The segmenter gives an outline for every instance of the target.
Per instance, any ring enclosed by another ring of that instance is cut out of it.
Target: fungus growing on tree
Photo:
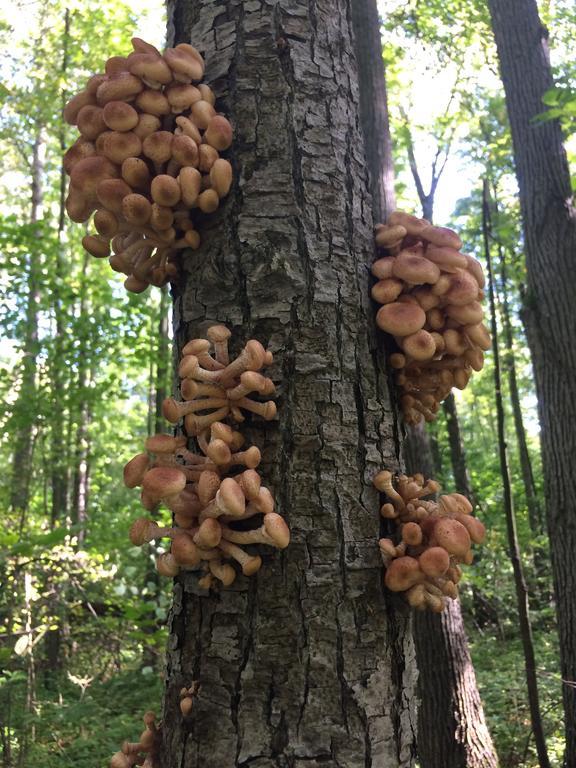
[[[383,306],[377,311],[376,322],[380,329],[392,335],[401,352],[392,353],[389,361],[396,372],[396,383],[401,391],[400,404],[405,422],[414,425],[423,419],[433,421],[442,402],[454,387],[465,388],[473,370],[480,371],[483,366],[483,354],[492,344],[487,328],[482,324],[483,312],[480,302],[483,296],[484,278],[481,265],[473,258],[459,252],[462,242],[456,233],[446,228],[432,226],[429,222],[396,210],[390,216],[387,224],[378,224],[375,231],[376,246],[386,253],[373,263],[371,271],[377,281],[372,288],[372,298]]]
[[[122,744],[121,750],[113,755],[109,764],[110,768],[131,768],[135,765],[143,766],[143,768],[158,768],[159,764],[158,757],[158,752],[160,745],[160,731],[155,722],[157,716],[152,712],[146,712],[143,718],[145,725],[145,729],[140,736],[139,741],[133,743],[126,741]]]
[[[381,517],[396,521],[398,542],[388,538],[379,539],[379,548],[386,569],[385,584],[391,591],[402,592],[410,605],[416,608],[441,612],[444,608],[448,597],[453,599],[458,596],[457,584],[461,577],[460,564],[472,564],[471,543],[479,544],[484,540],[485,530],[483,524],[472,515],[472,506],[467,498],[457,493],[440,496],[436,502],[423,499],[440,491],[440,486],[433,480],[424,481],[423,475],[410,476],[400,475],[395,482],[391,473],[385,470],[377,474],[373,481],[374,486],[390,500],[381,506]]]
[[[79,128],[80,136],[64,155],[64,167],[71,180],[65,208],[73,221],[86,222],[94,212],[95,233],[83,237],[83,247],[96,258],[108,258],[113,269],[127,275],[125,286],[131,292],[141,292],[151,284],[160,286],[174,280],[178,272],[178,254],[186,248],[197,249],[200,244],[199,226],[204,215],[214,212],[232,185],[232,166],[219,153],[227,150],[232,142],[232,128],[226,117],[215,112],[215,95],[208,86],[200,83],[204,73],[204,61],[192,45],[180,44],[161,53],[154,47],[137,38],[132,39],[134,51],[126,57],[114,57],[106,62],[105,73],[92,76],[83,90],[68,102],[63,112],[66,122]]]
[[[282,550],[289,544],[290,534],[287,524],[275,510],[274,499],[256,471],[261,459],[260,451],[255,445],[245,449],[243,435],[220,419],[227,418],[234,423],[245,421],[244,411],[253,412],[267,420],[277,413],[272,401],[261,402],[248,398],[249,394],[271,395],[274,391],[274,383],[257,371],[272,362],[272,355],[257,341],[249,340],[236,359],[230,361],[228,348],[229,330],[223,325],[209,327],[206,339],[194,339],[184,347],[180,371],[191,372],[196,378],[183,379],[182,390],[187,399],[181,404],[170,398],[164,402],[164,414],[174,423],[183,417],[185,431],[197,442],[197,451],[188,449],[186,436],[153,435],[145,441],[146,452],[137,454],[124,468],[124,483],[129,488],[142,487],[142,505],[149,511],[154,511],[161,502],[174,514],[174,527],[163,527],[150,518],[142,517],[135,520],[130,529],[130,540],[136,547],[163,537],[171,539],[170,552],[159,556],[156,567],[160,574],[173,577],[182,569],[202,569],[204,574],[198,581],[199,586],[207,589],[219,583],[228,587],[236,578],[236,569],[227,560],[236,560],[245,576],[255,574],[261,566],[261,558],[244,551],[244,545],[263,544]]]

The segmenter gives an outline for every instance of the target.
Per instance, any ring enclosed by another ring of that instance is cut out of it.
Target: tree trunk
[[[36,385],[36,362],[38,351],[38,316],[40,259],[37,254],[30,254],[28,261],[28,291],[24,329],[23,352],[20,387],[13,413],[16,434],[14,440],[10,489],[10,507],[20,515],[20,528],[22,529],[29,502],[36,413],[35,405]],[[42,127],[39,127],[33,147],[30,220],[33,224],[42,218],[45,142]]]
[[[520,400],[513,345],[513,333],[508,296],[506,263],[503,248],[498,245],[502,289],[501,294],[501,306],[504,342],[506,350],[504,361],[504,366],[508,374],[508,386],[513,415],[518,450],[528,513],[528,519],[531,531],[535,534],[542,534],[543,526],[542,512],[538,496],[526,434]]]
[[[534,123],[534,117],[543,111],[542,96],[553,84],[547,48],[547,30],[542,26],[535,0],[489,0],[511,128],[524,231],[527,272],[526,328],[534,366],[538,398],[547,519],[557,606],[566,736],[566,766],[576,767],[576,647],[576,571],[573,560],[576,549],[576,498],[573,491],[573,458],[576,453],[576,409],[573,377],[566,373],[576,368],[576,311],[573,304],[576,291],[576,223],[567,159],[558,122]]]
[[[496,768],[498,760],[486,722],[470,654],[459,600],[449,600],[443,613],[415,612],[414,631],[419,672],[420,705],[418,712],[418,755],[422,768]],[[409,428],[404,447],[404,455],[408,473],[421,472],[427,478],[436,476],[429,439],[423,421],[419,425]]]
[[[466,454],[462,440],[455,400],[453,393],[450,394],[443,403],[443,409],[446,417],[446,421],[450,450],[451,461],[456,491],[466,496],[474,503],[474,494],[466,460]]]
[[[513,569],[518,611],[518,617],[524,657],[526,682],[532,729],[540,768],[550,768],[540,708],[535,656],[529,612],[528,591],[524,576],[518,539],[509,465],[508,460],[500,365],[498,329],[497,325],[493,274],[490,244],[491,230],[487,180],[483,188],[482,222],[485,258],[487,266],[488,290],[490,309],[492,345],[494,365],[495,402],[497,415],[498,447],[502,484],[503,506],[506,519],[509,554]]]
[[[362,137],[359,128],[358,82],[349,0],[236,2],[216,6],[211,0],[181,1],[169,6],[173,40],[195,43],[207,58],[207,79],[221,97],[217,105],[233,120],[235,185],[221,212],[205,224],[202,247],[186,258],[187,283],[175,300],[175,330],[178,346],[204,329],[206,321],[221,321],[232,327],[235,350],[253,335],[275,352],[272,375],[279,386],[277,423],[248,422],[248,440],[263,449],[262,474],[292,530],[291,546],[279,553],[262,548],[264,567],[254,578],[239,577],[233,588],[209,595],[198,589],[196,575],[188,572],[176,582],[170,630],[163,758],[169,768],[303,767],[352,768],[410,765],[412,757],[414,659],[407,619],[387,606],[376,540],[379,536],[378,499],[369,481],[381,466],[397,467],[395,433],[381,351],[377,349],[366,267],[373,257],[371,200],[368,191]],[[178,707],[178,690],[197,679],[202,687],[190,722],[182,723]]]

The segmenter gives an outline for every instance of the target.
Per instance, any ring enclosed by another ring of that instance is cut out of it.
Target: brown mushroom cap
[[[393,276],[393,266],[395,262],[395,257],[391,256],[387,256],[376,260],[371,267],[371,271],[374,277],[380,280],[394,277]]]
[[[450,554],[460,557],[464,557],[470,549],[471,543],[470,535],[464,525],[457,520],[446,518],[441,518],[436,523],[433,530],[433,536],[438,545],[444,548]]]
[[[218,151],[224,151],[232,145],[233,135],[232,127],[228,120],[223,116],[214,114],[208,122],[204,135],[204,141]],[[204,104],[212,105],[205,101]],[[207,108],[203,108],[205,112]],[[202,127],[199,122],[198,125]]]
[[[427,548],[420,556],[418,560],[421,569],[428,577],[437,577],[445,574],[450,566],[450,558],[448,553],[443,547],[437,546]]]
[[[462,247],[462,241],[456,232],[448,228],[429,225],[420,231],[419,236],[433,245],[438,247],[445,248],[443,247],[451,248],[457,251]]]
[[[176,179],[166,174],[161,174],[156,176],[152,179],[150,192],[154,202],[161,206],[171,207],[175,205],[180,201],[181,193],[180,185]]]
[[[436,283],[440,276],[440,271],[437,265],[430,261],[422,255],[408,250],[403,250],[397,255],[392,270],[394,276],[411,284]]]
[[[97,89],[96,96],[98,104],[102,106],[111,101],[130,101],[143,90],[143,84],[141,80],[133,75],[126,71],[121,71],[110,74],[106,81],[100,84]]]
[[[155,467],[147,471],[142,481],[143,489],[156,498],[161,499],[175,495],[183,491],[186,486],[186,476],[184,472],[179,469],[172,467]]]
[[[478,295],[478,285],[474,277],[468,271],[460,270],[449,275],[449,287],[446,293],[443,294],[444,300],[449,304],[460,306],[467,304],[476,300]]]
[[[129,104],[123,101],[110,101],[103,107],[103,121],[108,128],[113,131],[132,131],[138,124],[139,120],[139,116],[135,109]]]
[[[393,335],[402,337],[415,333],[423,327],[426,321],[426,317],[425,313],[419,305],[411,303],[395,302],[383,306],[379,310],[376,316],[376,322],[379,328]]]
[[[157,163],[167,162],[172,157],[172,145],[174,138],[173,134],[168,131],[156,131],[145,138],[142,143],[142,151],[145,156]]]
[[[219,198],[225,197],[229,192],[232,182],[233,177],[231,164],[226,160],[222,158],[215,159],[215,161],[210,170],[210,182],[211,186],[217,193]]]
[[[476,324],[482,322],[484,313],[481,304],[475,300],[463,305],[456,305],[448,304],[444,307],[444,311],[448,317],[455,320],[462,325]]]
[[[225,514],[237,517],[241,516],[245,512],[246,501],[245,497],[239,485],[235,482],[233,478],[224,478],[216,495],[217,503],[220,508],[225,510]]]
[[[402,340],[402,348],[405,354],[416,360],[423,361],[432,359],[436,352],[436,343],[433,336],[427,330],[421,329],[415,333],[405,337]]]
[[[455,248],[441,247],[430,245],[426,250],[426,258],[438,265],[442,269],[446,268],[450,270],[456,268],[467,269],[467,261],[466,256],[460,253]]]
[[[90,156],[74,164],[70,174],[71,184],[82,192],[83,197],[88,201],[97,201],[96,190],[99,183],[105,179],[113,179],[118,177],[119,173],[117,168],[114,164],[104,157],[98,156]]]
[[[123,473],[124,485],[129,488],[133,488],[138,486],[142,483],[144,476],[147,471],[150,464],[149,456],[145,453],[141,453],[132,458],[124,467]]]
[[[405,591],[422,580],[423,574],[419,567],[418,561],[414,558],[406,556],[394,559],[389,565],[386,571],[385,578],[385,585],[392,591]]]

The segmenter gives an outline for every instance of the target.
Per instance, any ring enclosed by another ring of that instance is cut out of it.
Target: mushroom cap
[[[155,53],[151,51],[140,51],[136,53],[129,56],[129,71],[149,84],[168,85],[172,80],[172,72],[158,51]]]
[[[424,283],[433,284],[437,282],[440,276],[440,270],[438,266],[424,256],[409,250],[402,250],[396,257],[392,271],[394,276],[411,284],[422,284]]]
[[[171,551],[175,561],[180,565],[187,566],[193,566],[198,565],[201,561],[201,557],[197,547],[190,536],[186,532],[178,533],[172,536]]]
[[[174,160],[182,166],[197,167],[199,162],[199,154],[198,147],[192,138],[184,134],[174,136],[172,144],[171,153]]]
[[[136,106],[143,112],[160,117],[171,114],[171,108],[167,98],[163,93],[155,89],[150,88],[140,92],[136,98]]]
[[[257,556],[251,556],[244,561],[242,565],[242,571],[245,576],[249,576],[253,575],[258,571],[259,571],[262,565],[262,560],[260,556],[256,555]]]
[[[161,453],[172,454],[179,448],[185,446],[186,442],[186,438],[183,436],[176,437],[169,435],[160,433],[148,437],[145,442],[145,446],[146,450],[156,453]]]
[[[147,188],[150,180],[150,172],[146,163],[142,158],[136,157],[128,157],[122,162],[121,173],[123,180],[132,188]]]
[[[152,205],[146,197],[137,193],[131,193],[124,197],[122,201],[122,212],[126,220],[130,223],[138,225],[143,225],[147,223],[151,217]]]
[[[152,179],[150,192],[154,202],[162,206],[171,207],[177,204],[180,200],[181,194],[180,185],[176,179],[166,174],[159,174]]]
[[[168,88],[163,91],[169,102],[173,113],[178,114],[189,108],[193,103],[203,99],[202,95],[200,91],[197,87],[190,84],[182,83],[174,83]]]
[[[206,518],[200,525],[196,535],[198,543],[202,548],[210,549],[218,545],[222,537],[222,529],[220,523],[215,518]]]
[[[216,112],[213,106],[209,102],[202,100],[195,101],[191,106],[191,118],[200,130],[206,130],[208,127],[212,119],[216,116]]]
[[[380,280],[372,286],[371,293],[372,298],[377,302],[381,304],[385,304],[395,301],[401,293],[405,285],[403,281],[394,277]]]
[[[410,296],[415,299],[425,312],[426,312],[438,306],[440,302],[440,298],[436,295],[428,288],[420,287],[422,288],[417,288],[411,292]]]
[[[421,527],[415,522],[407,522],[402,527],[402,539],[407,545],[414,546],[418,546],[422,541],[423,535]]]
[[[222,480],[219,490],[216,495],[216,503],[218,508],[222,510],[224,514],[236,517],[242,516],[245,510],[246,502],[244,494],[238,484],[231,478],[226,478]]]
[[[193,207],[196,203],[201,189],[202,179],[202,175],[196,168],[190,167],[185,167],[180,170],[178,178],[181,190],[182,202],[188,207]]]
[[[428,221],[406,213],[402,211],[396,210],[391,213],[388,217],[388,225],[400,225],[404,227],[408,235],[420,236],[423,230],[430,226]]]
[[[208,214],[215,212],[219,206],[219,196],[215,189],[206,189],[198,195],[197,204],[201,211]]]
[[[467,269],[467,260],[465,255],[460,253],[457,249],[446,247],[441,247],[430,245],[426,250],[426,258],[436,264],[442,269],[452,270],[456,268]]]
[[[450,554],[461,558],[465,557],[470,548],[471,544],[470,536],[466,528],[463,524],[456,520],[448,518],[441,518],[436,523],[433,529],[433,536],[438,545],[444,548]]]
[[[471,256],[466,254],[465,256],[467,263],[467,268],[468,272],[473,275],[480,289],[485,286],[485,278],[482,266],[481,266],[480,262]]]
[[[145,156],[157,163],[163,163],[169,161],[172,155],[172,146],[174,138],[173,134],[168,131],[156,131],[145,137],[142,143],[142,151]]]
[[[155,521],[147,518],[142,517],[135,520],[132,524],[129,531],[129,538],[132,544],[139,546],[154,539],[159,527]]]
[[[138,125],[139,120],[139,116],[136,110],[129,104],[123,101],[111,101],[104,105],[102,113],[105,125],[112,131],[130,131]]]
[[[119,176],[118,168],[106,158],[101,156],[93,155],[84,158],[75,163],[71,170],[70,176],[71,184],[76,188],[81,191],[84,198],[89,202],[96,201],[97,197],[96,192],[99,183],[104,180],[115,179]]]
[[[224,465],[230,463],[231,459],[231,451],[227,443],[220,439],[212,439],[206,449],[206,455],[218,466]]]
[[[215,159],[215,161],[210,170],[210,182],[211,186],[217,193],[220,199],[224,197],[229,193],[233,178],[232,167],[228,160],[221,158]]]
[[[478,295],[478,285],[475,278],[470,272],[460,269],[456,272],[449,275],[449,288],[443,295],[446,302],[450,304],[461,306],[467,304],[476,300]]]
[[[138,123],[133,131],[142,140],[154,132],[160,130],[161,122],[158,116],[147,113],[141,113],[138,117]]]
[[[445,574],[450,566],[450,558],[448,553],[442,546],[434,546],[428,548],[420,555],[418,560],[421,570],[428,576],[433,578]]]
[[[415,333],[423,327],[426,321],[426,314],[418,304],[399,302],[393,302],[380,308],[376,317],[376,322],[380,329],[393,335],[402,337]]]
[[[492,341],[488,330],[483,323],[476,323],[478,324],[465,325],[463,328],[463,332],[474,345],[478,346],[481,350],[486,351],[491,348]]]
[[[419,234],[420,237],[435,246],[451,248],[457,251],[462,247],[462,241],[456,232],[448,228],[430,225],[421,230]]]
[[[126,71],[121,71],[110,74],[106,81],[102,82],[98,87],[96,93],[97,102],[102,106],[111,101],[128,101],[132,99],[143,90],[144,86],[141,80],[133,75]]]
[[[284,519],[279,514],[271,512],[264,516],[263,524],[266,532],[273,541],[275,545],[278,549],[283,549],[287,547],[290,541],[290,531]]]
[[[98,183],[96,190],[96,195],[98,200],[103,207],[115,213],[122,214],[122,203],[124,198],[132,192],[131,188],[121,179],[104,179]]]
[[[183,471],[175,467],[154,467],[145,474],[142,485],[144,489],[154,497],[161,499],[175,495],[183,491],[186,486],[186,476]]]
[[[96,155],[96,149],[94,143],[81,136],[74,143],[66,152],[63,157],[63,165],[66,173],[70,175],[71,171],[75,164],[84,159]]]
[[[380,280],[391,278],[393,275],[393,268],[395,261],[395,257],[391,256],[387,256],[376,260],[371,267],[371,272],[373,276]]]
[[[209,327],[206,333],[208,340],[214,344],[218,343],[222,343],[228,340],[232,335],[230,330],[226,326],[221,324],[217,324]]]
[[[476,518],[469,515],[461,515],[458,519],[467,530],[472,541],[477,544],[481,544],[484,540],[486,532],[485,527],[481,521]]]
[[[166,62],[174,74],[176,79],[181,82],[197,82],[202,79],[204,72],[204,64],[200,55],[192,46],[184,44],[180,44],[173,48],[169,48],[165,50],[163,55]]]
[[[224,116],[220,115],[214,114],[208,122],[204,135],[204,141],[218,151],[224,151],[231,146],[233,138],[233,132],[231,124]],[[209,102],[203,100],[203,103],[212,106]],[[202,127],[199,122],[198,125]]]
[[[99,107],[95,105],[86,105],[78,112],[77,119],[77,123],[78,129],[83,137],[90,141],[95,140],[102,132],[108,130],[103,117],[103,110]]]
[[[209,470],[204,470],[200,475],[198,482],[198,486],[197,490],[198,496],[202,504],[207,505],[214,499],[221,483],[221,478],[216,472]]]
[[[172,553],[164,553],[156,558],[156,569],[159,574],[168,577],[176,577],[180,571],[180,567],[176,561]]]
[[[472,505],[467,497],[458,493],[453,493],[451,494],[445,494],[439,497],[438,502],[443,511],[448,514],[457,514],[468,515],[472,513],[473,509]]]
[[[386,570],[385,579],[385,585],[392,591],[404,591],[418,583],[422,580],[423,574],[419,567],[418,560],[408,556],[404,556],[395,559],[390,563]]]
[[[147,453],[140,453],[135,456],[124,466],[123,475],[124,485],[129,488],[133,488],[141,485],[145,474],[150,466],[150,459]]]
[[[236,482],[238,483],[246,498],[250,500],[257,498],[261,489],[261,479],[258,473],[252,469],[246,469],[243,473],[236,477]]]
[[[474,300],[464,305],[456,305],[448,304],[444,307],[444,311],[448,317],[455,320],[462,325],[466,325],[479,323],[482,321],[484,313],[481,305],[478,301]]]
[[[399,244],[407,234],[407,229],[401,225],[378,224],[375,228],[375,240],[377,247],[386,248]]]
[[[432,359],[436,353],[436,344],[432,335],[424,329],[421,329],[415,333],[407,336],[402,339],[402,348],[405,354],[416,360],[423,361]]]
[[[199,147],[199,169],[204,173],[208,173],[217,159],[219,158],[218,152],[211,146],[203,143]]]

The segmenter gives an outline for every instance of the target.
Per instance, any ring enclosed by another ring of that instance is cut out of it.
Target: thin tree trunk
[[[506,351],[503,362],[508,375],[508,386],[514,421],[517,442],[529,521],[531,531],[536,534],[543,533],[543,517],[536,487],[531,458],[529,452],[520,399],[513,346],[513,334],[508,296],[506,264],[504,250],[499,243],[498,248],[501,279],[501,311],[504,341]]]
[[[36,362],[38,350],[38,309],[40,280],[39,276],[40,260],[39,253],[31,253],[28,258],[27,298],[23,347],[23,357],[19,392],[13,413],[16,430],[12,460],[10,491],[10,507],[20,515],[20,529],[22,529],[29,502],[36,414],[34,404],[36,392]],[[45,143],[42,127],[39,127],[33,147],[30,222],[37,223],[42,216]]]
[[[484,247],[488,276],[488,288],[491,318],[492,347],[494,360],[495,399],[496,403],[498,436],[498,445],[503,491],[503,502],[507,526],[509,554],[512,562],[517,600],[519,624],[523,647],[527,688],[532,729],[540,767],[549,768],[549,761],[540,710],[535,658],[529,612],[528,592],[523,572],[520,550],[518,541],[509,467],[508,462],[504,412],[501,383],[498,331],[497,325],[493,274],[491,258],[490,243],[491,232],[488,185],[485,180],[483,190],[483,202],[482,213]]]
[[[474,501],[474,494],[468,469],[465,450],[461,435],[455,399],[452,392],[443,403],[443,408],[446,418],[446,422],[449,442],[451,461],[456,491],[467,496],[470,500]]]
[[[60,173],[58,231],[58,247],[56,257],[56,278],[54,282],[53,303],[56,331],[54,341],[54,353],[51,368],[51,381],[54,405],[51,415],[51,489],[52,493],[51,514],[51,527],[54,528],[57,522],[66,519],[67,513],[69,468],[68,463],[68,455],[65,449],[65,409],[64,405],[66,388],[65,374],[66,370],[64,347],[66,337],[65,328],[65,319],[60,291],[65,283],[65,272],[63,262],[63,236],[65,229],[65,214],[66,176],[62,163]],[[70,9],[66,9],[64,15],[64,27],[62,39],[62,58],[60,73],[64,81],[68,66],[68,53],[70,33]],[[66,148],[66,131],[64,122],[62,118],[59,129],[59,143],[62,156]],[[66,94],[62,91],[62,107],[66,102]]]
[[[576,454],[576,412],[573,376],[569,372],[576,370],[576,312],[574,304],[576,293],[576,223],[568,164],[560,127],[556,119],[542,124],[533,121],[544,109],[541,97],[553,84],[547,48],[547,31],[542,25],[535,0],[489,0],[511,128],[524,231],[527,273],[527,290],[525,317],[528,341],[532,353],[538,398],[547,519],[556,599],[565,718],[566,744],[565,764],[571,768],[576,766],[576,578],[573,555],[576,550],[576,498],[573,491],[573,461]]]
[[[204,321],[220,321],[232,327],[235,351],[253,335],[275,352],[272,374],[279,386],[279,420],[266,426],[254,419],[243,429],[250,443],[258,443],[265,457],[260,469],[292,531],[292,544],[282,552],[262,551],[265,563],[257,577],[237,579],[234,588],[207,595],[199,590],[193,572],[178,578],[170,630],[163,752],[166,767],[221,768],[288,766],[292,768],[406,766],[411,763],[414,665],[406,619],[387,609],[376,542],[379,535],[378,500],[369,482],[378,467],[397,467],[397,449],[381,354],[377,352],[366,265],[373,253],[371,201],[368,193],[362,137],[358,125],[358,76],[350,25],[351,3],[344,0],[229,4],[225,11],[210,0],[182,1],[169,6],[170,19],[177,24],[173,39],[195,43],[207,56],[207,79],[217,90],[219,107],[233,119],[235,186],[220,212],[203,229],[203,246],[186,259],[188,281],[175,303],[175,329],[178,345],[205,329]],[[191,722],[183,724],[178,711],[178,690],[195,679],[202,685]]]

